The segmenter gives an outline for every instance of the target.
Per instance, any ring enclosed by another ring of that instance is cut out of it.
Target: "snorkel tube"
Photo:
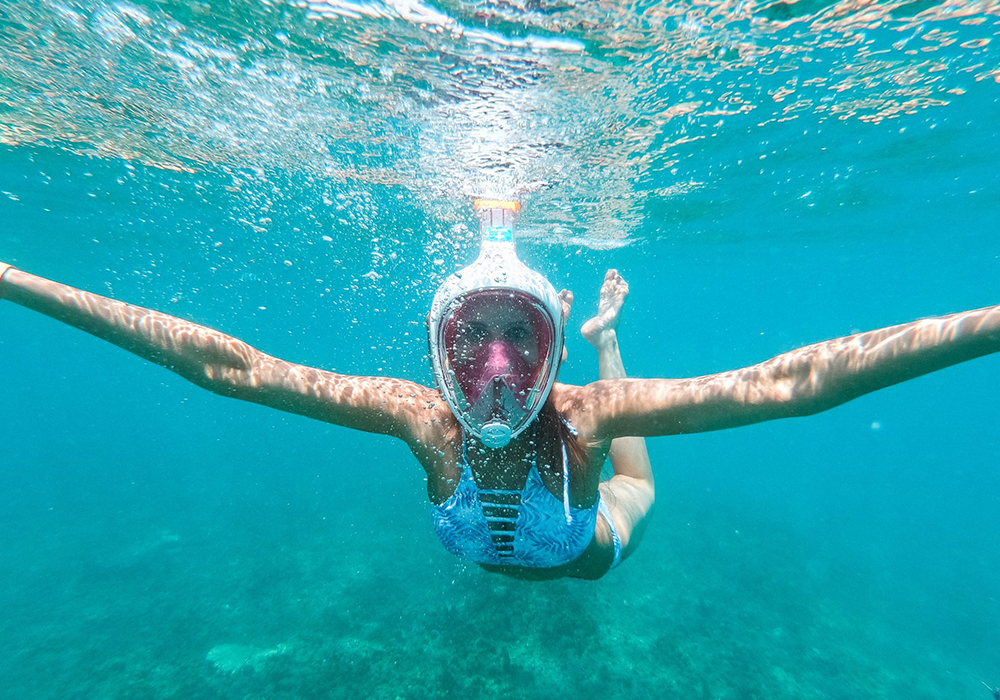
[[[430,354],[436,381],[444,399],[464,429],[490,448],[503,448],[536,418],[552,388],[563,345],[563,322],[560,302],[555,289],[544,277],[526,267],[516,256],[514,225],[521,204],[515,201],[476,199],[473,204],[480,221],[481,240],[479,255],[475,262],[450,276],[436,292],[428,318]],[[528,376],[529,385],[524,385],[525,373],[501,370],[491,375],[485,383],[469,381],[468,369],[456,355],[455,340],[468,309],[485,304],[515,308],[528,319],[539,346],[538,357]]]

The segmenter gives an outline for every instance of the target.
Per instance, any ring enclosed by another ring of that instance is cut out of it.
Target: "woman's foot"
[[[574,297],[571,291],[564,289],[558,293],[562,314],[562,319],[564,326],[570,314]],[[564,339],[561,355],[560,362],[565,362],[567,358],[568,353]]]
[[[574,298],[573,292],[563,289],[558,294],[564,323],[567,320],[570,314]]]
[[[584,323],[581,332],[585,339],[593,345],[598,348],[606,341],[614,338],[624,300],[629,291],[628,284],[615,269],[610,269],[606,274],[601,290],[597,315]]]

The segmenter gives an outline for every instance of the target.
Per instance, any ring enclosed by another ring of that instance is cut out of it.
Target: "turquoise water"
[[[596,377],[596,356],[575,330],[593,312],[603,271],[616,266],[632,285],[619,337],[632,376],[692,376],[747,365],[801,345],[861,330],[1000,302],[1000,63],[997,3],[760,4],[465,3],[81,2],[8,3],[0,18],[0,258],[37,274],[217,327],[279,357],[340,372],[390,375],[430,384],[423,320],[438,281],[475,253],[470,194],[488,192],[523,197],[523,258],[577,295],[562,380],[580,384]],[[483,572],[445,553],[431,530],[422,472],[402,444],[210,395],[167,371],[9,303],[0,303],[0,680],[10,698],[424,698],[428,697],[989,698],[983,681],[1000,686],[1000,426],[997,421],[998,357],[984,358],[863,398],[821,415],[711,434],[649,440],[657,482],[658,508],[637,555],[600,581],[517,582]]]

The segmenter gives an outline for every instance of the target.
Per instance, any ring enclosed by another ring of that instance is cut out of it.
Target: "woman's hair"
[[[565,445],[568,459],[568,464],[571,475],[584,468],[587,460],[586,454],[588,446],[579,437],[566,419],[555,407],[550,397],[542,407],[538,417],[540,445],[558,444]]]

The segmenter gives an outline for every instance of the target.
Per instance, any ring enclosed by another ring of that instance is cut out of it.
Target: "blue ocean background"
[[[0,302],[0,695],[12,698],[461,698],[597,696],[605,698],[985,698],[1000,681],[1000,447],[998,357],[983,358],[862,398],[821,415],[714,433],[648,440],[657,486],[656,513],[636,555],[599,581],[521,582],[486,573],[447,554],[432,532],[423,473],[401,443],[218,397],[96,339],[7,302]],[[967,77],[953,101],[873,119],[729,117],[714,137],[688,142],[679,160],[642,171],[643,184],[626,196],[572,179],[525,192],[523,259],[576,296],[561,382],[585,383],[597,377],[596,356],[577,331],[593,311],[605,269],[618,268],[632,287],[618,334],[627,371],[635,377],[686,377],[748,365],[805,344],[909,320],[1000,303],[1000,92],[995,80]],[[475,254],[475,221],[465,192],[419,188],[419,170],[400,183],[363,175],[393,165],[392,149],[351,159],[356,174],[326,175],[265,154],[243,164],[192,155],[197,144],[167,163],[173,145],[147,132],[143,148],[108,147],[121,125],[62,132],[27,129],[62,100],[30,101],[7,82],[0,122],[0,258],[41,276],[216,327],[278,357],[343,373],[396,376],[431,384],[424,321],[436,284]],[[610,206],[624,222],[612,236],[587,228]],[[996,7],[985,4],[975,31],[996,37]],[[192,23],[198,6],[175,3],[157,8]],[[5,65],[42,58],[6,47]],[[976,60],[996,66],[992,44]],[[219,21],[220,36],[245,31]]]

